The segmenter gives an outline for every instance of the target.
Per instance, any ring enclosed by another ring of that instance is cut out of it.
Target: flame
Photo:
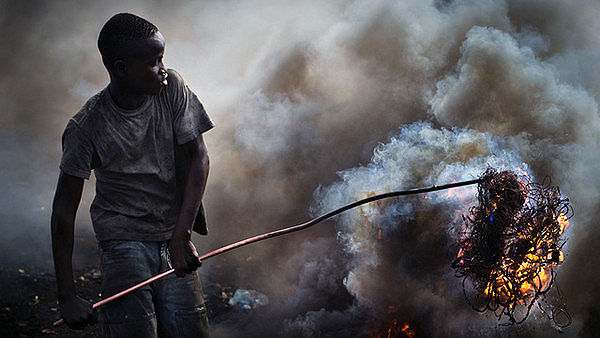
[[[561,235],[568,227],[569,225],[569,220],[568,220],[566,215],[564,214],[560,214],[557,218],[558,223],[559,223]]]
[[[412,338],[416,336],[416,332],[412,329],[408,323],[402,323],[395,318],[387,329],[376,330],[380,332],[375,332],[371,337],[383,338],[383,337],[387,338],[396,337],[407,337]]]
[[[386,319],[383,320],[383,324],[376,328],[371,332],[370,337],[382,338],[399,337],[416,337],[416,332],[410,326],[407,322],[397,319],[404,316],[400,312],[402,308],[401,303],[396,305],[388,305]]]
[[[499,297],[502,302],[516,303],[523,304],[526,297],[534,295],[541,290],[544,290],[550,287],[549,283],[551,274],[551,269],[561,263],[564,257],[562,251],[558,250],[558,253],[552,253],[545,257],[541,256],[531,247],[515,270],[514,261],[507,261],[503,262],[501,267],[492,271],[490,280],[484,290],[484,294]],[[560,229],[561,235],[569,224],[566,214],[559,214],[555,219]],[[553,238],[542,238],[537,240],[542,242],[535,243],[535,247],[539,247],[546,243],[551,244]],[[514,273],[516,280],[509,280],[503,271]],[[519,234],[519,238],[527,238],[527,233]],[[461,257],[464,249],[460,248],[457,257]],[[529,228],[524,231],[533,230],[535,225],[529,224]],[[516,290],[520,291],[515,293]]]

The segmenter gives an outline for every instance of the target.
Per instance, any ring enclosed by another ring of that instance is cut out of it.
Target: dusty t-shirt
[[[96,176],[96,194],[90,210],[94,229],[98,240],[122,239],[127,240],[159,241],[169,239],[176,222],[181,203],[181,184],[177,185],[177,171],[181,172],[182,152],[178,145],[187,143],[214,126],[198,98],[189,88],[177,72],[169,69],[168,84],[157,96],[151,96],[136,110],[125,110],[114,104],[107,87],[88,100],[77,114],[68,122],[62,138],[63,154],[59,168],[65,173],[78,177],[88,179],[93,168]]]

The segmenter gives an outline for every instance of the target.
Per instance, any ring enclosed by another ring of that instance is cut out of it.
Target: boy
[[[90,303],[76,295],[72,274],[72,258],[74,223],[84,181],[94,168],[96,179],[96,195],[90,210],[94,229],[101,248],[102,296],[107,297],[173,267],[177,276],[169,276],[100,308],[103,336],[108,337],[171,337],[208,336],[208,324],[201,286],[196,270],[200,265],[195,247],[191,241],[191,234],[205,188],[209,165],[202,133],[212,128],[213,124],[195,94],[187,87],[177,72],[166,69],[162,61],[165,44],[163,36],[153,24],[133,14],[120,13],[107,20],[99,35],[98,47],[110,77],[110,84],[90,99],[68,123],[63,135],[63,152],[51,220],[53,250],[60,310],[68,327],[80,329],[97,321]]]

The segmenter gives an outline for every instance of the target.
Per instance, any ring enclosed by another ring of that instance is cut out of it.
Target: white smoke
[[[459,215],[476,203],[477,189],[473,186],[452,189],[448,192],[433,192],[427,195],[381,202],[349,211],[338,217],[338,237],[351,257],[348,262],[349,271],[343,283],[357,301],[354,305],[379,317],[384,317],[389,306],[400,306],[415,312],[427,307],[429,313],[425,314],[429,332],[447,332],[463,334],[495,324],[487,320],[473,321],[468,319],[469,307],[461,303],[461,281],[453,278],[449,265],[453,258],[447,254],[459,238],[458,234],[462,229]],[[340,172],[340,182],[316,191],[315,200],[319,202],[316,212],[322,213],[374,193],[381,193],[476,179],[488,168],[530,170],[518,154],[517,144],[513,139],[496,137],[474,130],[434,128],[425,122],[403,126],[399,134],[388,142],[377,147],[370,164]],[[415,260],[420,261],[421,266],[415,266]],[[454,314],[448,319],[448,313]]]

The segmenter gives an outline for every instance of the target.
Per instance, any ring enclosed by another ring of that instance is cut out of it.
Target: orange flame
[[[374,333],[371,337],[383,338],[384,337],[388,338],[395,337],[407,337],[412,338],[416,336],[416,332],[412,329],[410,327],[408,323],[402,323],[395,319],[393,321],[387,329],[384,329],[379,332]]]
[[[515,262],[503,262],[502,266],[492,272],[492,278],[484,290],[485,295],[498,296],[504,302],[511,302],[515,296],[514,290],[519,290],[521,298],[535,294],[538,290],[543,290],[549,287],[549,283],[550,269],[563,261],[563,253],[558,250],[558,257],[556,260],[551,253],[548,257],[542,257],[531,248],[530,251],[525,255],[523,260],[516,269],[510,264]],[[561,235],[569,224],[566,214],[560,214],[555,218],[560,228]],[[502,271],[514,272],[518,279],[510,281]],[[462,253],[462,247],[457,254],[459,258]],[[549,243],[552,239],[546,239]],[[548,265],[548,261],[553,262]],[[520,299],[519,303],[524,303]],[[531,228],[535,225],[530,225]]]
[[[561,234],[567,229],[569,225],[569,221],[566,216],[565,214],[560,214],[557,218],[560,228],[561,231],[560,232]]]

